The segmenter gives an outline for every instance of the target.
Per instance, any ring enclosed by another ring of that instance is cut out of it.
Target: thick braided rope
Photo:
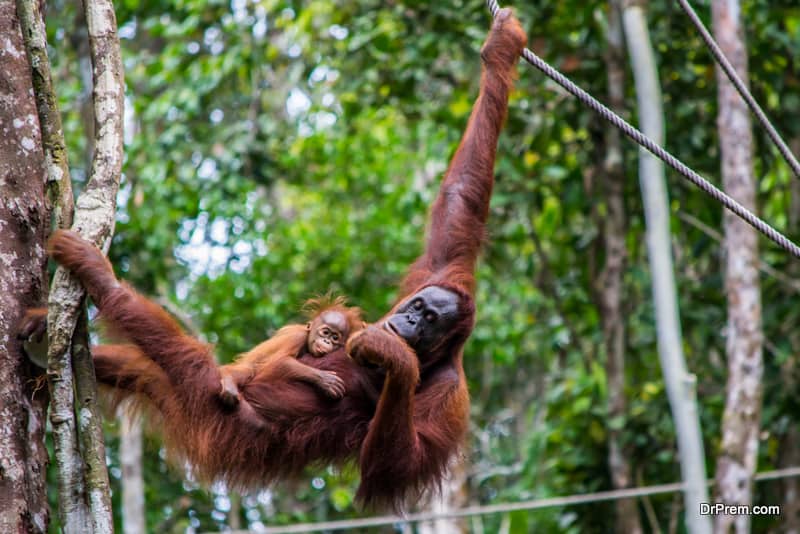
[[[579,87],[527,48],[522,51],[523,58],[563,88],[639,144],[724,206],[778,245],[796,257],[800,259],[800,248],[785,236],[686,165]],[[494,18],[500,9],[496,0],[485,0]]]
[[[677,0],[681,7],[702,37],[712,55],[727,76],[730,81],[756,117],[773,142],[796,177],[800,178],[800,164],[765,114],[724,54],[712,36],[687,0]]]

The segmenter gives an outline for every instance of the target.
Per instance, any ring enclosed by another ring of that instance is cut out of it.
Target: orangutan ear
[[[309,331],[310,333],[311,327],[311,322],[307,322],[305,326],[306,331]]]

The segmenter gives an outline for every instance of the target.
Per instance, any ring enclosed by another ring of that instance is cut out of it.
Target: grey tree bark
[[[121,482],[122,488],[122,494],[121,505],[123,534],[138,534],[146,532],[146,527],[144,503],[144,484],[142,468],[142,427],[141,420],[124,412],[119,415],[120,425],[120,440],[119,451],[122,474]]]
[[[709,517],[700,515],[699,503],[708,501],[704,453],[696,400],[695,377],[688,373],[682,351],[682,342],[670,244],[668,197],[666,189],[663,164],[654,156],[640,148],[639,175],[647,228],[646,238],[651,271],[657,330],[658,351],[668,396],[675,422],[682,476],[685,486],[684,495],[686,526],[690,534],[704,534],[712,531]],[[644,133],[659,144],[663,144],[664,137],[662,99],[653,50],[648,30],[643,2],[624,0],[622,4],[623,25],[635,81],[640,128]]]
[[[789,534],[800,534],[800,484],[796,477],[787,477],[781,481],[782,495],[782,532]],[[779,458],[779,468],[785,468],[792,467],[800,464],[800,430],[794,425],[789,425],[781,440]],[[800,180],[790,180],[790,192],[789,225],[791,230],[796,231],[800,222]],[[782,385],[786,391],[794,391],[798,384],[796,378],[797,356],[783,364]],[[800,153],[800,137],[794,137],[789,144],[792,153],[796,154]],[[794,263],[786,274],[793,279],[800,279],[800,268]],[[795,354],[798,354],[799,336],[796,334],[789,339]]]
[[[28,362],[16,337],[17,324],[26,308],[44,305],[47,289],[45,271],[47,258],[43,244],[49,223],[49,213],[45,199],[45,172],[40,133],[32,91],[31,67],[26,54],[14,0],[0,0],[0,79],[0,385],[0,532],[47,533],[49,522],[45,475],[48,458],[44,443],[47,397],[43,371]]]
[[[761,413],[763,364],[758,244],[756,231],[729,211],[723,211],[725,262],[725,283],[728,315],[726,347],[728,374],[720,451],[717,461],[716,478],[717,500],[729,505],[748,505],[752,503],[752,482],[756,467]],[[755,211],[756,186],[753,174],[751,121],[748,108],[722,70],[717,67],[718,93],[718,124],[723,185],[726,192],[748,209]],[[713,0],[712,5],[713,33],[722,50],[742,80],[748,80],[747,54],[738,0]],[[717,515],[714,524],[714,532],[750,532],[750,519],[748,515]]]
[[[782,499],[781,519],[782,521],[780,531],[785,534],[800,534],[800,486],[796,477],[787,477],[781,481]],[[790,424],[780,442],[779,451],[779,468],[791,468],[800,464],[800,431],[794,424]],[[796,387],[796,383],[791,385]]]
[[[467,501],[465,459],[459,457],[449,468],[447,477],[443,481],[441,492],[433,496],[428,505],[427,510],[434,513],[442,513],[459,509],[465,506]],[[448,518],[420,523],[417,528],[418,534],[455,534],[469,532],[466,520],[462,518]]]
[[[622,310],[623,277],[627,253],[625,240],[626,224],[624,201],[625,178],[620,130],[608,125],[605,132],[605,153],[600,180],[605,209],[601,232],[604,252],[604,262],[595,284],[595,293],[603,327],[606,361],[606,376],[608,388],[608,463],[613,489],[629,488],[632,484],[632,469],[622,441],[622,434],[627,413],[627,400],[625,392],[625,323]],[[608,107],[618,114],[623,114],[625,94],[624,39],[619,4],[612,0],[607,9],[608,16],[606,41],[607,47],[605,60],[607,73]],[[636,499],[621,499],[615,501],[616,525],[617,532],[628,534],[640,534],[642,530]]]
[[[30,61],[34,93],[42,137],[41,142],[45,158],[48,195],[53,205],[57,224],[61,227],[68,227],[73,218],[73,204],[68,162],[59,113],[51,80],[44,22],[39,3],[34,0],[17,0],[17,7],[28,57]],[[61,527],[66,532],[77,532],[88,524],[89,511],[85,496],[84,466],[78,447],[72,392],[72,373],[60,374],[62,362],[69,366],[71,362],[67,357],[65,362],[48,360],[48,382],[52,399],[51,422],[53,429],[55,456],[58,467],[59,518]]]
[[[73,202],[64,140],[47,58],[46,34],[38,3],[33,0],[17,0],[27,52],[31,61],[38,116],[42,127],[49,187],[58,209],[56,218],[59,227],[65,228],[71,225],[86,238],[107,248],[114,230],[115,204],[122,163],[123,86],[120,53],[113,7],[108,0],[86,0],[84,4],[93,66],[93,101],[95,109],[95,145],[90,180],[77,202],[78,209],[73,218]],[[89,527],[96,534],[113,532],[113,521],[102,431],[102,421],[96,403],[96,385],[89,347],[83,289],[63,268],[56,271],[48,303],[48,375],[51,397],[51,415],[56,463],[58,467],[59,509],[62,530],[69,534],[86,532]]]

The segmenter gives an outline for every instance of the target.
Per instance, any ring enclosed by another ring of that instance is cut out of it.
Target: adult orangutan
[[[189,461],[203,479],[220,479],[239,487],[260,487],[271,480],[296,474],[309,464],[341,463],[354,458],[362,471],[358,499],[365,504],[402,506],[406,499],[436,485],[466,434],[469,402],[462,362],[462,348],[474,326],[475,264],[485,235],[497,142],[507,110],[517,60],[527,40],[518,21],[507,8],[499,13],[481,51],[483,69],[479,94],[463,136],[432,207],[424,252],[411,266],[399,289],[399,301],[385,317],[350,337],[345,350],[336,350],[319,358],[303,355],[299,361],[309,366],[336,373],[345,385],[345,396],[336,401],[305,382],[256,375],[239,387],[244,410],[226,411],[219,398],[220,373],[208,346],[189,336],[161,308],[116,279],[109,263],[97,249],[71,232],[57,232],[50,242],[50,255],[80,278],[107,323],[134,345],[101,348],[93,354],[99,381],[148,396],[169,423],[163,428],[168,446]]]

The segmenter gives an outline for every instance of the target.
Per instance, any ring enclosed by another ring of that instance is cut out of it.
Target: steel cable
[[[737,91],[754,114],[773,142],[796,177],[800,178],[800,164],[765,114],[724,54],[712,36],[687,0],[677,0],[681,7],[702,37],[712,55]]]
[[[744,220],[769,239],[794,256],[800,259],[800,247],[731,197],[694,171],[644,134],[597,100],[539,57],[526,47],[521,54],[523,58],[602,117],[687,179],[729,210]],[[500,9],[496,0],[486,0],[487,5],[494,18]]]

